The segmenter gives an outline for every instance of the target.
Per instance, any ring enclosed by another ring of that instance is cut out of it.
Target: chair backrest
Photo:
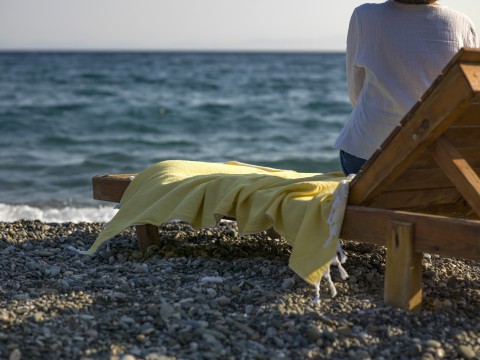
[[[350,187],[349,204],[388,209],[409,209],[427,213],[474,218],[480,218],[480,49],[462,49],[451,61],[417,104],[410,111],[352,181]]]

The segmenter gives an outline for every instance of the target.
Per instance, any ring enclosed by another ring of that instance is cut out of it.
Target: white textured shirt
[[[438,4],[422,5],[403,4],[390,0],[379,4],[363,4],[354,10],[350,22],[347,40],[347,77],[349,98],[354,107],[335,144],[336,147],[363,159],[369,158],[421,97],[453,56],[463,47],[479,47],[479,41],[474,26],[468,17],[459,12]]]

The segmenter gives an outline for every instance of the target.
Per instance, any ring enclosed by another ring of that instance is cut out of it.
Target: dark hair
[[[406,4],[431,4],[436,2],[438,0],[394,0],[394,1]]]

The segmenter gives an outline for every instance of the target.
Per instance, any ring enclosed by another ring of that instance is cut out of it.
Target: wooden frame
[[[408,310],[420,310],[422,298],[422,252],[465,259],[480,260],[480,59],[480,49],[463,49],[456,55],[429,89],[351,182],[348,203],[341,234],[341,239],[352,240],[386,246],[387,250],[384,297],[386,303]],[[131,180],[129,174],[94,176],[93,187],[95,199],[118,202]],[[157,227],[150,225],[136,226],[139,245],[143,251],[150,245],[159,243]]]
[[[480,158],[480,50],[463,49],[452,60],[430,88],[386,140],[351,183],[347,211],[341,234],[341,238],[387,245],[387,259],[385,277],[385,302],[409,310],[418,310],[421,305],[421,254],[425,252],[467,259],[480,259],[480,184],[478,165]]]

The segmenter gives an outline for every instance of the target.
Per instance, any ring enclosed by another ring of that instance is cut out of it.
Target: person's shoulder
[[[365,16],[366,15],[380,11],[385,8],[389,6],[389,1],[382,3],[365,3],[358,6],[354,9],[354,13]]]
[[[462,19],[466,19],[470,20],[470,18],[465,14],[460,11],[456,10],[444,5],[438,4],[436,4],[432,7],[439,12],[451,17]]]
[[[465,14],[457,10],[451,8],[447,6],[439,4],[436,4],[434,7],[438,12],[442,14],[442,17],[450,19],[454,21],[459,21],[468,23],[472,23],[471,19]]]

